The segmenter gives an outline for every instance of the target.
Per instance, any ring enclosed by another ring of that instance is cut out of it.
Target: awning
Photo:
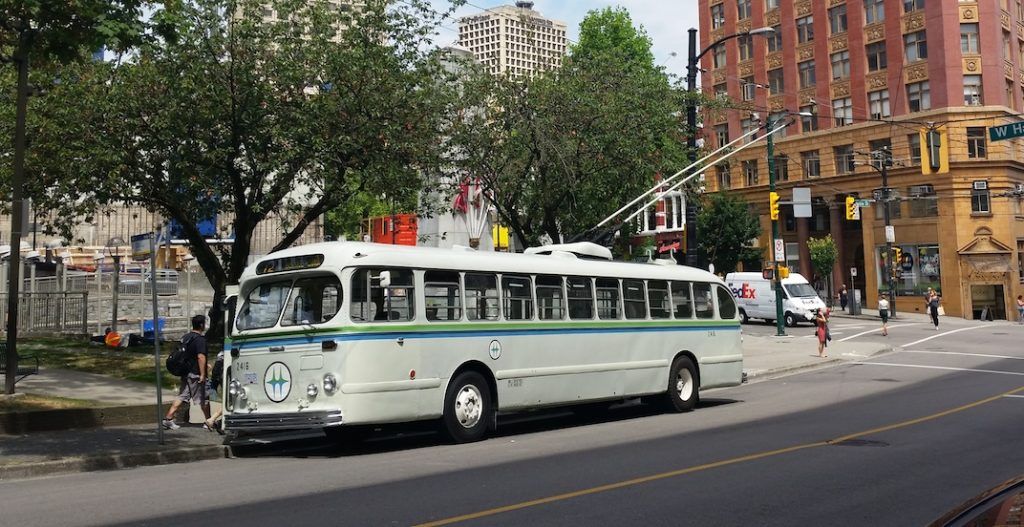
[[[663,245],[658,248],[658,253],[662,253],[670,251],[679,250],[680,246],[680,242],[677,241],[672,243]]]

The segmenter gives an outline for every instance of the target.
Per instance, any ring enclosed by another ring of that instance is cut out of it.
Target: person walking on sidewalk
[[[935,330],[938,331],[939,319],[938,320],[939,314],[938,312],[941,300],[941,297],[937,294],[933,288],[929,288],[926,297],[926,304]]]
[[[1024,324],[1024,295],[1018,295],[1016,301],[1018,316],[1018,324]]]
[[[190,372],[185,376],[180,378],[179,395],[173,402],[162,423],[165,429],[176,429],[181,427],[172,420],[182,403],[198,404],[207,420],[211,418],[210,406],[206,396],[207,362],[207,344],[204,334],[206,327],[206,320],[204,315],[197,315],[191,318],[192,330],[182,338],[182,343],[190,360]]]
[[[211,370],[210,376],[207,380],[207,393],[209,401],[217,401],[221,404],[216,413],[206,420],[203,428],[209,431],[215,431],[223,435],[225,433],[219,421],[223,415],[223,399],[221,389],[223,377],[223,365],[224,353],[222,349],[218,354]]]
[[[846,310],[848,303],[849,297],[847,287],[845,284],[842,284],[839,294],[840,305],[842,310]]]
[[[878,306],[879,314],[882,324],[882,335],[887,337],[887,324],[889,317],[889,303],[887,299],[886,294],[882,293],[878,301]]]
[[[825,353],[825,348],[830,337],[827,326],[828,322],[828,315],[826,310],[819,309],[816,314],[815,322],[817,327],[816,330],[816,334],[818,341],[818,356],[822,358],[827,357]]]

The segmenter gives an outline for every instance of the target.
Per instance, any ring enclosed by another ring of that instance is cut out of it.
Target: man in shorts
[[[174,400],[162,423],[165,429],[177,429],[181,427],[172,419],[182,403],[199,404],[207,421],[212,416],[206,391],[207,353],[207,344],[204,334],[206,323],[205,315],[197,315],[191,318],[192,331],[182,338],[182,343],[190,359],[190,372],[185,376],[180,378],[179,396]]]

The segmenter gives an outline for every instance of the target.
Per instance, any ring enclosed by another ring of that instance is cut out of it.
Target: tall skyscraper
[[[703,129],[711,146],[719,147],[774,118],[791,124],[774,136],[776,179],[784,201],[789,199],[792,187],[810,187],[814,199],[811,218],[796,218],[789,206],[782,206],[781,234],[786,243],[786,261],[803,273],[828,274],[810,266],[807,239],[832,234],[840,254],[832,273],[835,288],[844,282],[863,292],[867,307],[874,307],[879,292],[895,284],[897,311],[924,312],[922,296],[929,287],[941,291],[946,313],[969,318],[1014,316],[1015,299],[1024,289],[1024,139],[989,135],[992,127],[1020,121],[1019,112],[1024,106],[1024,0],[699,0],[701,50],[725,37],[768,26],[775,30],[772,35],[729,38],[703,55],[702,91],[731,100],[731,110],[705,112]],[[754,146],[706,172],[710,189],[739,194],[761,213],[768,208],[768,164],[764,146]],[[863,204],[859,219],[845,219],[844,202],[854,196]],[[890,190],[882,192],[883,170]],[[762,219],[763,232],[770,232],[768,220]],[[889,253],[887,239],[898,249]],[[891,227],[885,228],[886,207]]]
[[[464,17],[459,20],[459,44],[472,52],[475,59],[488,68],[492,74],[507,74],[513,76],[531,76],[537,72],[559,67],[566,52],[566,23],[546,18],[533,9],[534,1],[517,1],[515,6],[498,6],[474,15]]]

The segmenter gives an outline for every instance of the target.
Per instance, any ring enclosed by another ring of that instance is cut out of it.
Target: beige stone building
[[[566,23],[546,18],[533,9],[534,1],[517,1],[514,6],[499,6],[474,15],[459,18],[459,45],[470,50],[477,61],[488,68],[492,74],[508,74],[514,76],[532,76],[535,72],[559,68],[566,53]]]

